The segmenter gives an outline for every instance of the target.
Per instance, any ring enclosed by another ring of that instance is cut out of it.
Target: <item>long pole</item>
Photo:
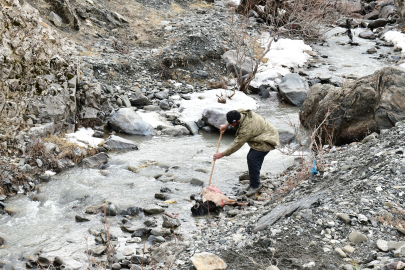
[[[212,177],[215,164],[216,159],[215,161],[214,159],[211,172],[209,181],[209,185],[208,186],[212,185],[211,184]],[[220,133],[220,135],[216,151],[217,154],[219,149],[221,139],[222,137],[222,133]]]

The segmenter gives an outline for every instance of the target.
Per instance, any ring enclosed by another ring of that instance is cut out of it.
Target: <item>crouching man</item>
[[[236,137],[231,145],[223,152],[214,154],[214,161],[225,156],[229,156],[238,150],[247,142],[251,148],[247,156],[247,161],[249,173],[250,183],[246,196],[251,196],[257,193],[261,189],[260,178],[260,172],[265,156],[279,144],[279,135],[277,130],[265,119],[261,116],[250,110],[241,109],[229,111],[226,116],[228,122],[220,126],[220,132],[223,134],[229,125],[237,129]]]

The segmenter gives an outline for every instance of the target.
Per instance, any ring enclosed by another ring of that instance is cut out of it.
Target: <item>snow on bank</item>
[[[388,31],[388,32],[384,34],[384,39],[387,41],[391,41],[397,47],[401,48],[402,50],[402,54],[405,54],[405,34],[403,34],[397,31]]]
[[[66,134],[67,140],[69,142],[74,143],[80,146],[85,147],[91,146],[92,147],[97,147],[97,145],[104,141],[103,139],[99,138],[92,137],[93,133],[94,135],[94,130],[90,128],[80,128],[74,133],[72,133]]]
[[[225,95],[231,93],[232,91],[221,89],[216,89],[198,93],[190,94],[191,100],[181,100],[180,104],[182,108],[184,108],[179,118],[181,120],[185,122],[192,121],[197,121],[202,118],[203,111],[207,108],[219,108],[227,110],[234,110],[242,108],[255,110],[257,108],[256,101],[242,92],[236,91],[232,99],[227,99],[225,104],[218,102],[217,95]]]
[[[160,114],[160,113],[154,111],[150,112],[148,112],[141,110],[136,111],[136,112],[142,119],[148,123],[154,128],[155,128],[160,125],[163,126],[170,126]]]
[[[310,46],[305,44],[303,40],[298,40],[284,39],[280,38],[277,42],[273,42],[270,51],[264,56],[267,60],[259,69],[254,80],[251,82],[251,86],[258,88],[262,85],[269,85],[274,87],[276,84],[280,83],[283,76],[290,72],[289,67],[298,67],[303,65],[310,57],[305,51],[313,51]],[[260,42],[263,48],[267,47],[270,41],[270,33],[264,32],[261,37]]]

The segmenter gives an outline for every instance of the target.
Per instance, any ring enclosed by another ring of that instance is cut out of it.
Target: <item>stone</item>
[[[165,215],[162,215],[163,221],[162,227],[166,228],[170,228],[170,229],[178,227],[182,224],[181,223],[178,218],[171,218]]]
[[[90,251],[91,254],[96,256],[100,256],[106,253],[107,249],[107,247],[105,246],[95,246],[97,247],[93,247]]]
[[[359,232],[355,231],[351,233],[350,232],[349,239],[352,243],[357,244],[364,242],[368,240],[367,236]]]
[[[347,265],[343,265],[342,268],[345,270],[353,270],[353,267],[349,264],[345,264]]]
[[[300,107],[302,106],[306,98],[309,87],[308,83],[297,73],[289,73],[284,76],[282,82],[279,86],[279,92],[281,96],[288,103]]]
[[[198,186],[204,186],[204,181],[200,180],[201,179],[192,178],[190,182],[190,184]]]
[[[83,215],[78,214],[78,215],[75,216],[76,223],[77,222],[86,222],[90,221],[90,218],[87,217]]]
[[[107,206],[106,207],[106,215],[109,216],[116,216],[117,214],[118,209],[117,209],[116,205],[112,204],[114,203],[108,202]]]
[[[329,121],[326,127],[326,132],[333,132],[337,145],[348,144],[354,141],[361,141],[370,131],[375,132],[393,127],[399,121],[405,118],[405,112],[400,105],[403,100],[405,103],[405,92],[401,91],[405,85],[405,71],[394,67],[386,67],[376,71],[372,74],[358,79],[353,83],[341,88],[335,88],[335,90],[328,92],[318,92],[318,99],[315,101],[306,99],[300,111],[300,118],[301,124],[308,128],[318,126],[325,118],[331,108],[339,108],[332,111],[330,117],[339,120]],[[374,81],[382,81],[387,82],[380,86],[376,85]]]
[[[164,201],[168,199],[169,199],[169,195],[164,193],[156,193],[155,196],[156,199],[164,200]]]
[[[239,77],[241,77],[250,74],[253,70],[256,64],[254,60],[239,53],[235,50],[231,50],[226,52],[221,56],[224,61],[228,72],[233,73]]]
[[[148,229],[144,228],[138,228],[140,229],[136,229],[131,236],[132,238],[143,237],[147,235],[148,231]]]
[[[370,30],[366,30],[366,31],[361,32],[359,35],[360,38],[367,39],[376,39],[376,35]]]
[[[128,108],[132,107],[131,106],[131,103],[127,95],[120,95],[120,98],[122,102],[122,105]]]
[[[181,253],[186,250],[187,246],[187,244],[183,242],[168,242],[161,245],[152,251],[151,256],[152,261],[158,263],[162,263],[170,261],[174,261],[177,256]],[[156,240],[157,236],[155,240],[156,242]]]
[[[155,98],[156,98],[160,100],[164,100],[168,99],[169,95],[168,92],[164,91],[159,91],[161,92],[155,93]]]
[[[115,132],[122,132],[133,135],[152,135],[153,128],[150,124],[146,122],[135,112],[129,108],[123,108],[117,112],[110,118],[109,123]]]
[[[394,257],[398,258],[403,257],[405,257],[405,245],[402,246],[398,249],[394,251]]]
[[[364,18],[366,20],[373,20],[378,19],[379,15],[379,11],[377,10],[373,10],[373,11],[365,15]]]
[[[382,18],[380,18],[372,21],[368,24],[368,28],[375,29],[373,28],[383,27],[389,23],[390,23],[390,20]],[[370,35],[371,37],[371,32]]]
[[[396,14],[396,10],[395,6],[391,5],[384,5],[386,6],[382,7],[379,13],[378,17],[382,19],[388,19],[392,16]]]
[[[151,230],[151,234],[155,236],[167,236],[172,234],[171,230],[167,228],[154,228]]]
[[[373,48],[367,49],[367,53],[369,54],[373,54],[377,53],[377,50],[374,46]]]
[[[58,15],[52,11],[51,11],[49,15],[49,20],[54,23],[55,26],[60,27],[62,26],[62,18]]]
[[[133,255],[131,258],[131,262],[135,264],[139,264],[142,265],[146,264],[150,264],[151,260],[147,257],[145,256]]]
[[[285,145],[290,144],[296,139],[296,136],[292,133],[285,131],[281,131],[283,132],[279,132],[279,140],[281,145]]]
[[[377,247],[381,250],[385,252],[388,251],[388,242],[384,240],[380,239],[379,238],[376,242]]]
[[[352,254],[355,250],[355,248],[351,246],[348,245],[344,247],[341,249],[345,252]]]
[[[108,155],[105,153],[102,152],[88,158],[83,159],[82,164],[83,167],[86,168],[100,168],[100,167],[108,162]]]
[[[43,161],[42,163],[41,159],[36,159],[37,166],[40,168],[43,166]]]
[[[113,263],[111,267],[112,270],[117,270],[121,269],[121,265],[118,263]]]
[[[105,145],[109,147],[110,149],[115,151],[120,150],[138,150],[138,147],[131,141],[120,137],[115,135],[112,135],[108,137],[104,144]]]
[[[171,106],[170,105],[168,101],[169,100],[164,99],[166,100],[162,100],[159,104],[159,107],[163,110],[169,110]]]
[[[136,91],[130,95],[130,101],[132,106],[145,106],[149,104],[150,104],[150,102],[148,98],[139,90],[137,91]]]
[[[341,257],[346,258],[347,256],[341,248],[335,248],[335,252],[339,254]]]
[[[205,123],[214,127],[218,129],[220,129],[220,126],[226,123],[227,122],[226,117],[226,113],[229,111],[219,108],[208,108],[203,111],[202,117]]]
[[[187,121],[189,122],[185,122],[185,124],[186,128],[190,131],[192,135],[198,135],[199,129],[197,125],[194,121]]]
[[[46,143],[45,146],[45,151],[48,153],[53,153],[54,149],[55,151],[56,145],[57,144],[51,143]]]
[[[136,216],[140,214],[143,210],[142,208],[134,206],[128,208],[124,210],[123,210],[119,213],[120,215],[129,216]]]
[[[150,214],[157,214],[161,213],[165,211],[162,207],[155,205],[151,205],[147,206],[143,209],[145,213]]]
[[[194,78],[199,79],[203,79],[207,78],[209,74],[205,71],[201,70],[195,70],[192,74],[191,76]]]
[[[201,252],[203,253],[198,253],[193,255],[190,259],[196,269],[197,270],[212,270],[225,269],[227,268],[227,264],[219,257],[218,256],[211,253],[205,252]]]

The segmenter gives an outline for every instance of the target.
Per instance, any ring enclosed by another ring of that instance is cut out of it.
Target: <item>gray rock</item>
[[[156,236],[158,237],[154,237],[154,241],[157,243],[164,243],[166,241],[164,237],[162,236]]]
[[[204,181],[200,180],[201,179],[192,178],[190,182],[190,184],[198,186],[204,186]]]
[[[169,100],[164,99],[166,100],[162,100],[159,104],[159,107],[163,110],[168,110],[170,109],[170,105],[168,101]]]
[[[108,137],[104,144],[105,145],[106,145],[112,150],[138,150],[138,147],[131,141],[120,137],[115,135],[112,135]]]
[[[120,98],[122,101],[122,105],[128,108],[132,107],[131,106],[131,103],[127,95],[121,95]]]
[[[150,102],[148,98],[140,91],[138,90],[131,94],[130,99],[131,105],[134,106],[144,106],[149,104]]]
[[[360,38],[367,39],[375,39],[376,37],[376,36],[371,30],[368,30],[361,32],[359,35]]]
[[[163,135],[176,136],[189,135],[190,133],[190,132],[186,127],[182,126],[176,126],[172,127],[168,126],[164,126],[166,127],[163,127],[162,132]]]
[[[106,215],[109,216],[116,216],[117,214],[118,209],[117,209],[116,205],[115,205],[110,202],[109,202],[106,207]]]
[[[239,53],[235,50],[231,50],[226,52],[222,55],[223,60],[224,60],[226,65],[227,71],[236,74],[240,74],[243,76],[251,73],[253,70],[256,64],[254,60],[250,58],[245,56],[244,57],[242,53]]]
[[[155,93],[155,98],[162,100],[164,100],[168,98],[169,96],[168,92],[164,91],[159,91],[161,92]]]
[[[370,54],[378,53],[377,52],[377,50],[374,46],[373,48],[367,49],[367,53]]]
[[[49,15],[49,20],[54,23],[55,26],[60,27],[62,26],[62,18],[52,11],[51,11]]]
[[[82,215],[79,214],[75,216],[76,223],[77,222],[87,222],[91,220],[89,217]]]
[[[118,263],[114,263],[113,265],[112,263],[111,269],[113,270],[117,270],[121,269],[121,265]]]
[[[93,247],[90,251],[91,254],[96,256],[100,256],[106,253],[107,249],[107,247],[105,246],[95,246],[97,247]]]
[[[140,229],[136,229],[131,236],[132,238],[139,237],[143,237],[147,235],[148,231],[146,228],[138,228]]]
[[[105,153],[102,152],[88,158],[83,159],[82,164],[84,168],[98,168],[107,163],[108,161],[108,155]]]
[[[151,230],[151,234],[155,236],[167,236],[172,234],[170,229],[164,228],[154,228]]]
[[[37,166],[40,168],[43,166],[43,161],[42,163],[41,159],[36,159]]]
[[[214,128],[220,129],[220,126],[226,123],[227,122],[226,117],[226,112],[227,114],[228,110],[226,110],[218,108],[208,108],[203,111],[203,115],[202,115],[204,122],[210,125],[216,127]]]
[[[157,214],[161,213],[165,211],[162,207],[155,205],[151,205],[147,206],[143,209],[145,213],[150,214]]]
[[[160,111],[161,109],[159,106],[155,105],[147,105],[149,106],[144,106],[143,110],[144,109],[146,111]]]
[[[169,197],[169,195],[165,193],[156,193],[155,196],[155,198],[162,200],[167,200]]]
[[[395,6],[391,5],[385,5],[380,11],[378,17],[384,19],[388,19],[392,16],[396,14],[396,10]]]
[[[377,10],[373,10],[373,11],[365,15],[364,18],[366,20],[373,20],[378,19],[379,15],[380,12]]]
[[[46,152],[51,153],[53,153],[54,149],[55,151],[56,145],[57,144],[51,143],[47,143],[46,142],[45,147]]]
[[[375,29],[373,28],[383,27],[389,23],[391,21],[387,19],[379,18],[379,19],[372,21],[368,24],[368,28]]]
[[[191,134],[195,135],[199,135],[198,134],[199,129],[197,125],[194,121],[190,121],[185,123],[186,128],[191,132]]]
[[[270,266],[265,269],[266,270],[278,270],[280,269],[276,266]]]
[[[137,135],[148,135],[152,134],[153,128],[150,124],[141,119],[139,115],[130,108],[123,108],[113,115],[109,121],[109,123],[113,129],[117,132],[123,132],[128,134]]]
[[[162,263],[166,261],[171,261],[175,258],[181,253],[186,250],[187,246],[188,245],[182,242],[168,242],[161,245],[157,248],[152,251],[151,257],[154,262],[158,263]],[[206,268],[209,269],[218,269],[216,268]]]
[[[133,255],[131,258],[131,262],[135,264],[145,265],[146,264],[150,264],[150,262],[151,262],[149,258],[145,256]]]
[[[388,251],[389,247],[388,246],[388,242],[384,240],[380,239],[379,238],[376,242],[377,247],[381,250],[385,252]]]
[[[292,73],[290,74],[286,74],[283,78],[282,82],[279,86],[280,95],[289,103],[296,106],[301,107],[303,104],[307,95],[307,91],[309,90],[309,86],[307,82],[300,75],[296,73]]]
[[[201,70],[196,70],[192,73],[192,77],[198,79],[203,79],[207,78],[209,74],[205,71]]]
[[[30,135],[38,137],[46,137],[54,134],[55,130],[55,126],[53,122],[52,123],[48,123],[38,127],[34,127],[30,128],[30,132],[29,130]]]
[[[359,232],[355,231],[351,233],[350,232],[349,239],[352,243],[357,244],[364,242],[368,240],[367,236]]]
[[[175,228],[180,226],[181,224],[181,222],[176,218],[171,218],[165,215],[162,215],[163,221],[162,227],[167,228]]]

